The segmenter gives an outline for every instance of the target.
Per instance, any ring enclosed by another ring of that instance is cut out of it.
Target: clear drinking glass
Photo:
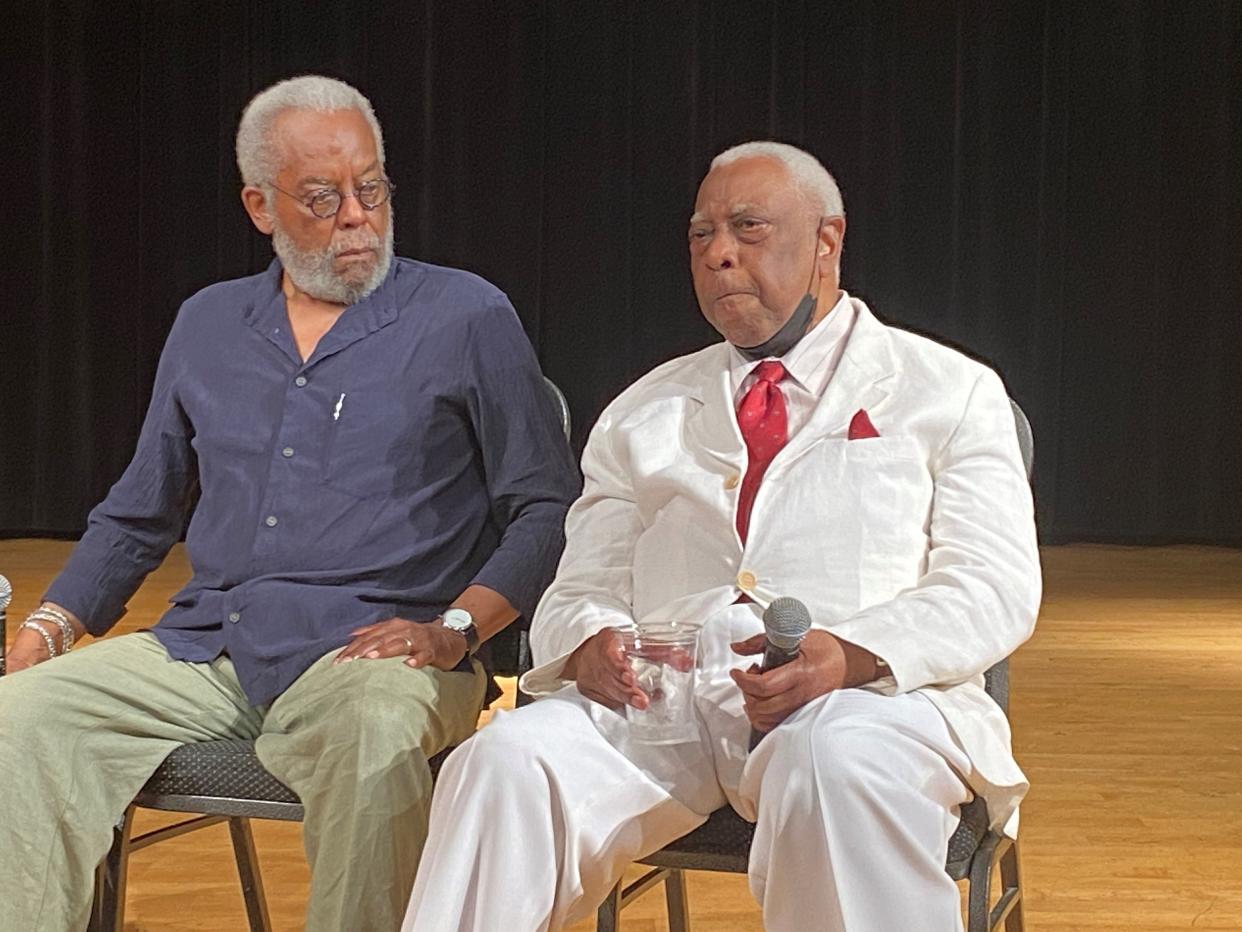
[[[648,695],[650,702],[647,709],[640,710],[627,705],[625,712],[634,738],[651,743],[673,743],[697,739],[698,732],[693,711],[693,701],[696,678],[698,626],[669,623],[625,630],[621,632],[627,658],[641,689]]]

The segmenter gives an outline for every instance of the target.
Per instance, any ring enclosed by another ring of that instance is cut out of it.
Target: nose
[[[336,216],[337,226],[345,228],[351,228],[359,226],[366,222],[366,211],[356,194],[342,197],[341,203]]]
[[[703,258],[708,267],[714,271],[730,269],[737,264],[737,245],[735,239],[729,231],[720,231],[712,235],[704,251]]]

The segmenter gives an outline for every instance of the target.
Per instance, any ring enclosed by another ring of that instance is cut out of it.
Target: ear
[[[265,235],[271,235],[274,228],[274,221],[270,214],[263,190],[256,185],[245,185],[241,192],[241,198],[245,209],[256,228]]]
[[[841,216],[822,217],[818,233],[817,258],[821,278],[838,275],[846,225],[845,217]]]

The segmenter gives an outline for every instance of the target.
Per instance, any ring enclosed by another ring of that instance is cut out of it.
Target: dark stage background
[[[697,186],[712,153],[749,137],[776,137],[810,148],[838,175],[849,213],[844,284],[889,320],[946,339],[995,365],[1035,424],[1037,497],[1044,540],[1242,542],[1242,435],[1238,422],[1242,294],[1242,4],[1227,2],[922,2],[630,3],[371,0],[366,3],[30,3],[6,17],[6,240],[0,329],[0,534],[74,534],[130,457],[163,339],[180,301],[207,283],[261,269],[271,253],[242,213],[231,144],[239,112],[252,93],[281,77],[312,70],[347,78],[371,97],[386,130],[400,253],[475,270],[510,294],[546,369],[571,398],[579,438],[608,399],[651,365],[713,339],[692,301],[683,236]]]

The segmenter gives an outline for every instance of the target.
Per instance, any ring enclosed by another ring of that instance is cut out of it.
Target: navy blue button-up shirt
[[[528,616],[553,573],[563,545],[563,516],[578,487],[577,473],[530,344],[504,294],[472,274],[397,258],[379,289],[343,313],[304,363],[290,331],[278,260],[263,274],[210,286],[184,303],[168,338],[134,460],[90,517],[87,532],[44,597],[77,613],[93,635],[106,632],[125,611],[125,603],[178,538],[196,482],[201,494],[186,536],[193,576],[153,631],[176,660],[209,661],[226,651],[251,702],[262,705],[279,695],[318,657],[348,642],[351,629],[391,617],[432,619],[472,583],[487,586]]]

